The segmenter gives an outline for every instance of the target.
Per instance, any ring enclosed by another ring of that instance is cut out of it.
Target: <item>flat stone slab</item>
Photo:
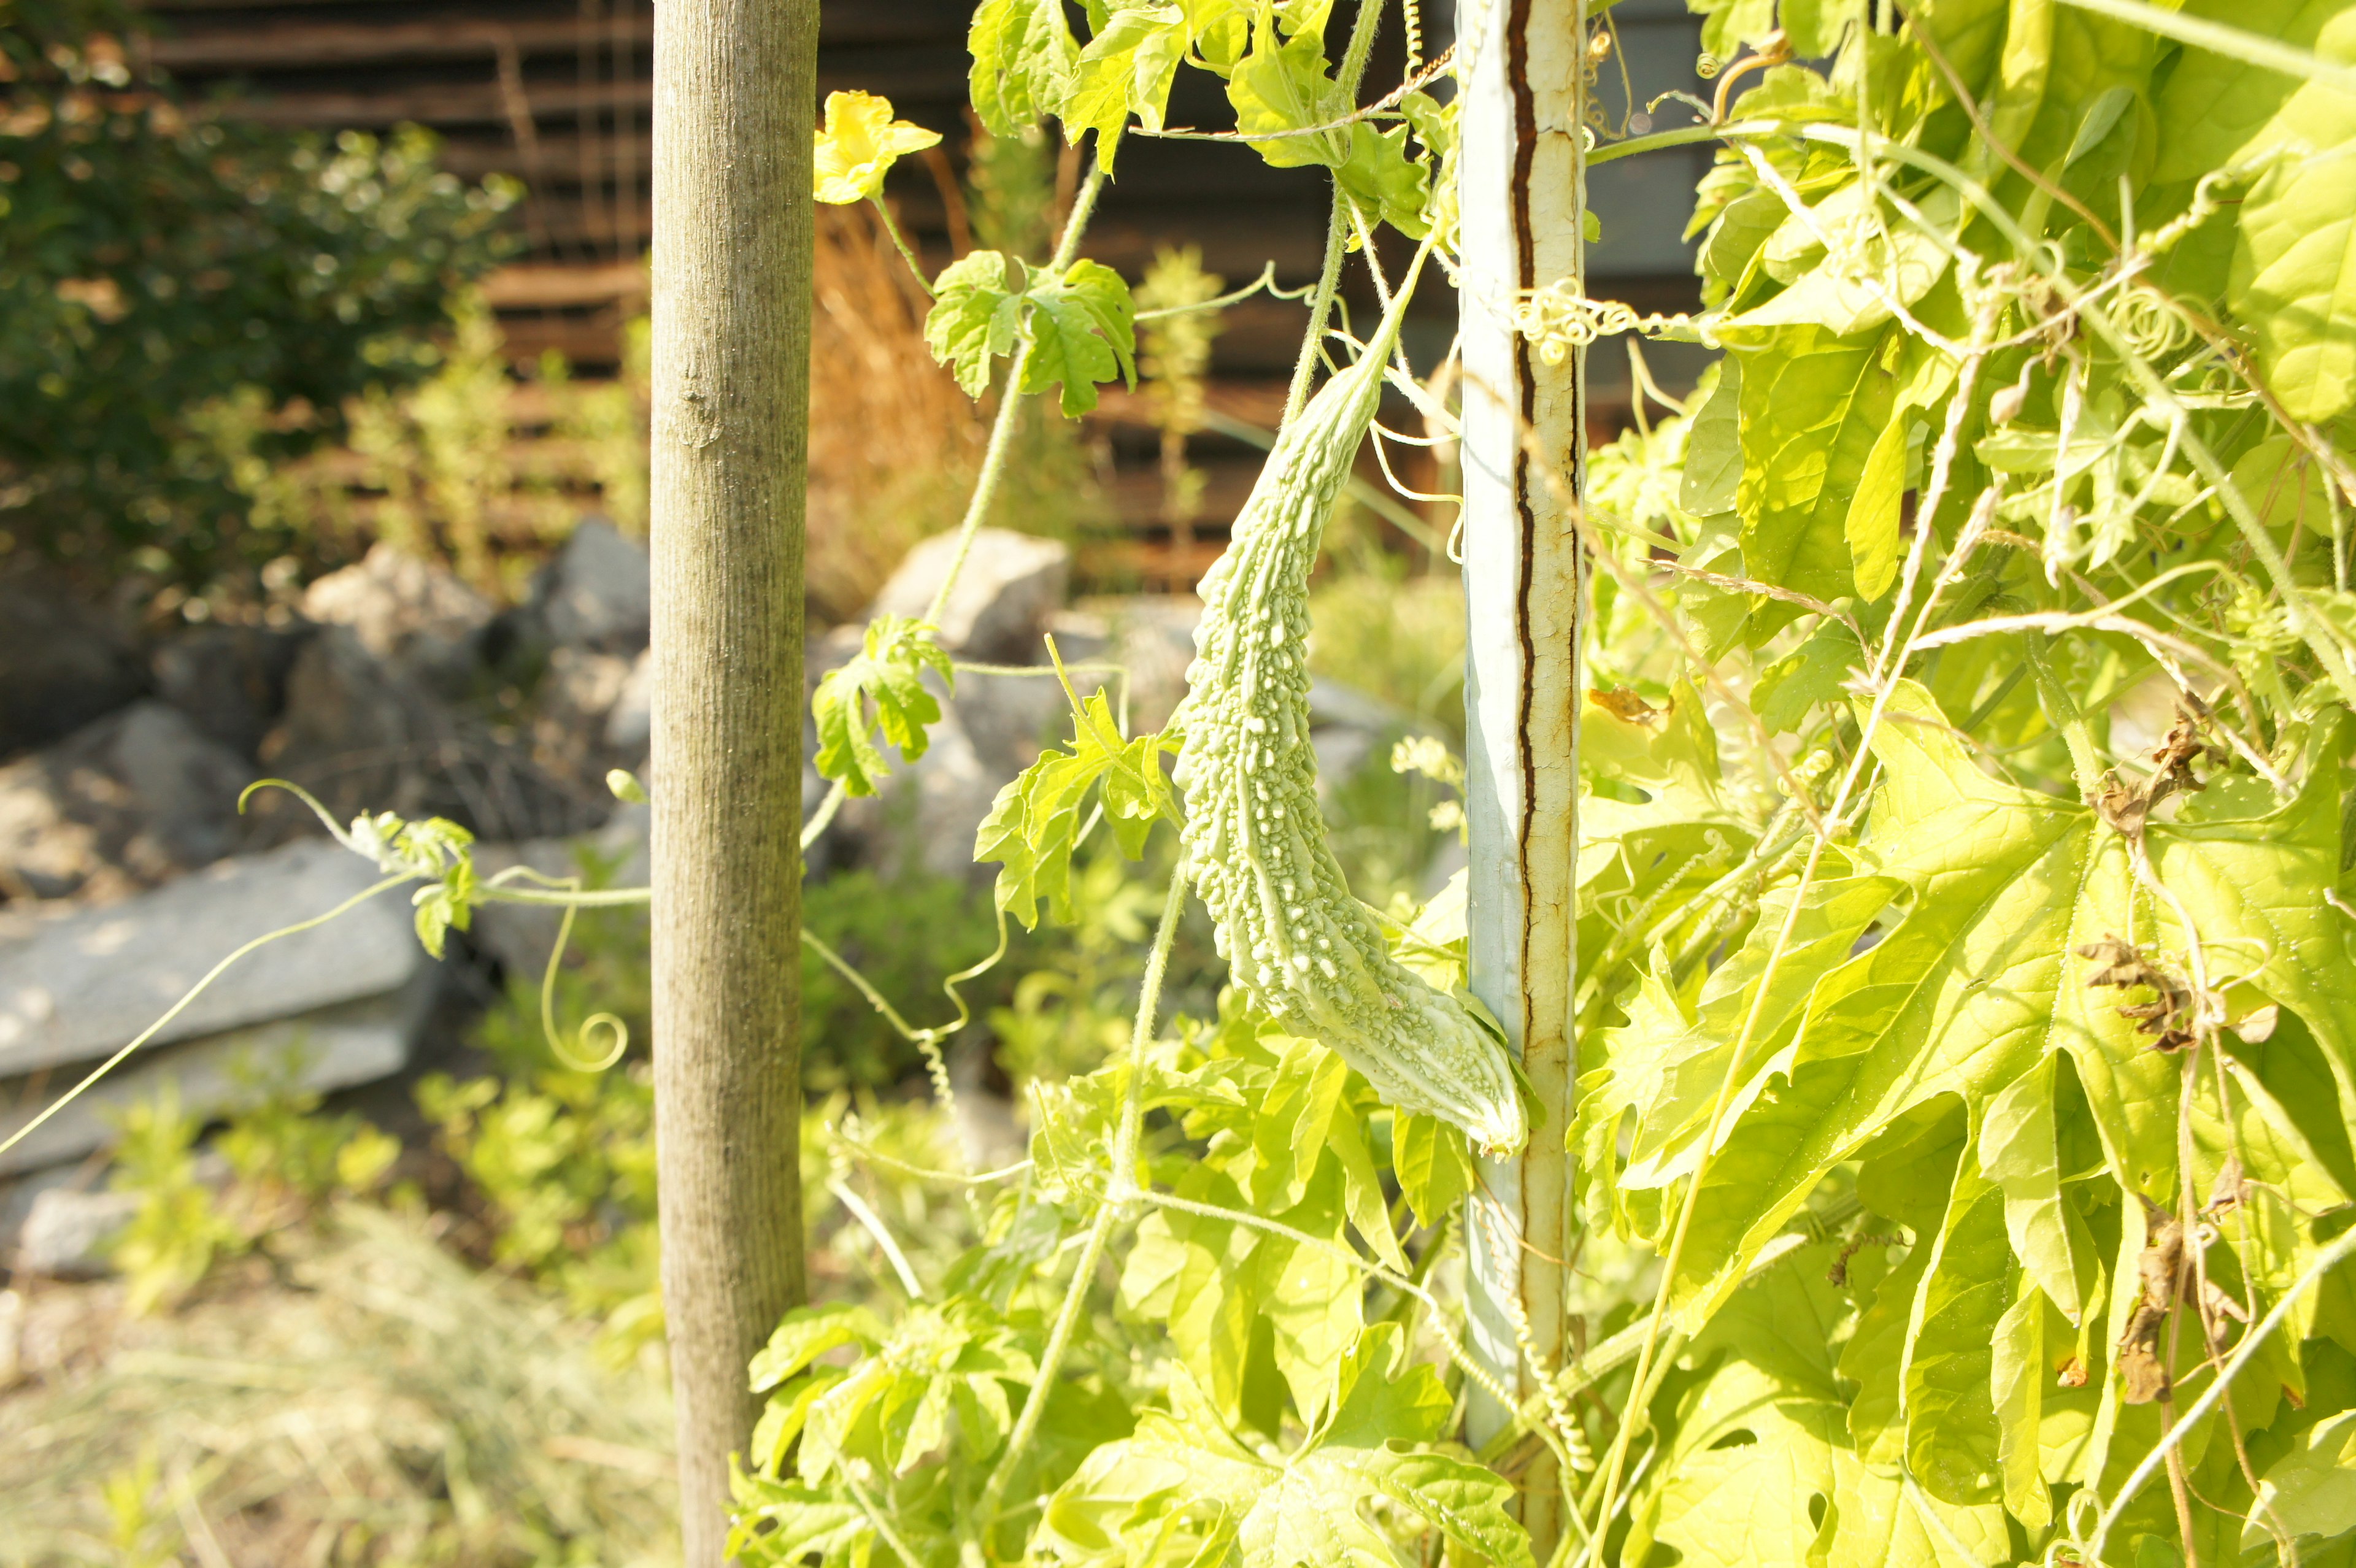
[[[262,855],[230,859],[135,899],[54,917],[27,916],[0,919],[0,1077],[12,1077],[110,1055],[149,1026],[220,959],[251,938],[327,912],[380,880],[374,867],[327,840],[305,839]],[[317,928],[266,944],[230,967],[156,1037],[155,1045],[193,1039],[399,990],[431,964],[412,934],[408,900],[396,888]]]
[[[294,1018],[143,1051],[127,1060],[22,1142],[0,1154],[0,1177],[75,1161],[116,1141],[119,1115],[132,1105],[153,1101],[175,1083],[183,1111],[204,1121],[221,1118],[261,1104],[275,1093],[305,1091],[323,1093],[383,1079],[402,1070],[431,1008],[439,976],[426,972],[397,992],[338,1005]],[[5,1141],[74,1085],[85,1063],[70,1071],[38,1073],[0,1084],[0,1143]]]

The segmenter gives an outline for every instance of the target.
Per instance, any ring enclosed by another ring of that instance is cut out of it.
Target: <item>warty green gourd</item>
[[[1187,869],[1216,923],[1216,943],[1237,983],[1285,1027],[1324,1042],[1397,1108],[1448,1120],[1494,1158],[1520,1149],[1528,1131],[1515,1075],[1504,1043],[1455,997],[1439,991],[1395,960],[1371,911],[1353,897],[1331,848],[1316,795],[1316,763],[1310,741],[1307,581],[1325,529],[1375,413],[1408,290],[1405,285],[1359,360],[1329,381],[1282,431],[1233,529],[1231,545],[1205,576],[1188,692],[1175,719],[1184,739],[1174,775],[1185,800]]]

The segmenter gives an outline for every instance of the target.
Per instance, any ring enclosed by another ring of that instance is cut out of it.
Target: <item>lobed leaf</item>
[[[953,691],[955,676],[949,656],[934,642],[935,627],[911,618],[885,614],[866,627],[861,654],[822,677],[813,697],[813,712],[819,745],[815,765],[822,777],[841,782],[852,796],[870,795],[891,770],[874,739],[876,731],[911,763],[927,749],[927,727],[940,719],[939,703],[923,683],[926,672],[937,674]]]

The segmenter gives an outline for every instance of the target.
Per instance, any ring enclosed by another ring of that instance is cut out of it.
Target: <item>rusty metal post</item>
[[[1583,357],[1549,366],[1513,328],[1513,305],[1530,290],[1567,279],[1583,282],[1585,26],[1580,0],[1459,0],[1458,36],[1466,93],[1462,125],[1464,580],[1468,605],[1467,743],[1472,988],[1503,1023],[1544,1108],[1521,1157],[1485,1168],[1487,1193],[1473,1200],[1467,1220],[1472,1350],[1520,1400],[1540,1390],[1533,1362],[1558,1369],[1564,1353],[1571,1196],[1565,1141],[1577,1066],[1569,1029],[1577,966],[1574,892],[1578,714],[1582,597],[1579,541],[1565,503],[1583,481]],[[1524,1474],[1523,1516],[1544,1559],[1563,1527],[1558,1475],[1546,1460]],[[1470,1412],[1470,1436],[1477,1444],[1503,1426],[1509,1414],[1483,1398]]]

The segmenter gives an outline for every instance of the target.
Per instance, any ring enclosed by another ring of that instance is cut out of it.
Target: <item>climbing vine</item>
[[[1367,1047],[1366,1010],[1427,994],[1487,1042],[1465,984],[1463,881],[1402,922],[1342,901],[1310,923],[1265,855],[1280,819],[1302,855],[1323,843],[1280,688],[1303,624],[1295,581],[1357,437],[1312,389],[1387,388],[1443,431],[1457,368],[1391,363],[1401,296],[1455,261],[1453,57],[1421,59],[1425,17],[1370,0],[1330,39],[1331,0],[1088,0],[1083,37],[1056,0],[983,0],[972,27],[974,111],[1000,136],[1051,118],[1095,156],[1051,257],[974,251],[935,278],[928,341],[997,421],[965,529],[987,517],[1022,399],[1053,389],[1068,415],[1133,368],[1138,308],[1119,276],[1080,254],[1096,198],[1129,137],[1188,134],[1332,176],[1333,210],[1287,420],[1215,593],[1192,699],[1169,733],[1130,735],[1114,705],[1069,683],[1072,735],[1004,791],[980,837],[1002,920],[1071,919],[1070,856],[1092,834],[1176,853],[1125,1051],[1034,1098],[1029,1158],[1004,1171],[930,1173],[971,1196],[984,1240],[894,1311],[835,1302],[790,1314],[748,1372],[767,1405],[739,1476],[736,1551],[749,1563],[2317,1563],[2356,1547],[2356,594],[2350,586],[2356,415],[2356,10],[2337,0],[2149,6],[2134,0],[1724,0],[1704,23],[1718,88],[1684,125],[1591,143],[1590,164],[1707,140],[1718,148],[1696,205],[1704,309],[1644,317],[1560,280],[1496,310],[1551,361],[1633,333],[1723,351],[1682,403],[1635,366],[1639,427],[1594,453],[1575,517],[1595,567],[1580,741],[1576,1103],[1563,1115],[1526,1104],[1412,1036],[1413,1074]],[[1494,1222],[1490,1176],[1465,1136],[1518,1115],[1575,1156],[1574,1352],[1520,1403],[1463,1349],[1463,1229]],[[829,795],[807,833],[921,748],[954,668],[923,621],[884,621],[817,698]],[[415,896],[428,943],[486,899],[577,897],[475,875],[461,835],[386,820],[346,836]],[[879,100],[843,96],[820,139],[821,199],[876,200],[891,159],[925,143]],[[1220,904],[1236,982],[1212,1019],[1159,1016],[1174,927],[1198,887]],[[1301,1006],[1276,967],[1291,943],[1378,980],[1345,1009]],[[1178,71],[1216,77],[1237,117],[1230,132],[1165,123]],[[1344,266],[1365,268],[1394,324],[1361,342],[1333,308]],[[1560,1539],[1533,1543],[1515,1507],[1525,1485],[1563,1489]],[[1415,39],[1405,81],[1363,80],[1387,15]],[[1387,224],[1434,262],[1392,279],[1374,238]],[[1461,1437],[1472,1396],[1512,1412],[1477,1451]]]

